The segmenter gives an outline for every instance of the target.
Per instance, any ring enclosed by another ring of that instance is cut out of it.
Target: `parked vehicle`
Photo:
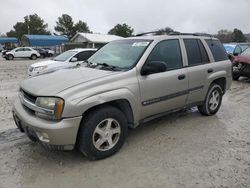
[[[28,47],[20,47],[16,48],[10,51],[6,52],[5,53],[3,56],[7,60],[13,60],[15,58],[29,58],[33,60],[34,60],[41,56],[40,55],[37,51],[32,48]]]
[[[97,49],[91,49],[87,48],[85,49],[76,49],[67,51],[61,54],[50,60],[43,61],[32,64],[28,69],[28,72],[29,76],[34,76],[46,73],[55,71],[56,70],[64,68],[73,67],[77,65],[78,63],[86,60],[92,55],[96,52]]]
[[[0,44],[0,53],[4,50],[3,46]]]
[[[55,51],[50,48],[42,48],[48,52],[48,56],[51,57],[55,55]]]
[[[223,44],[223,45],[225,49],[228,54],[231,54],[235,56],[239,54],[241,54],[242,50],[243,51],[240,45],[236,44]]]
[[[249,47],[243,51],[240,55],[236,56],[233,57],[233,78],[234,80],[238,80],[241,76],[248,77],[250,77],[250,47]]]
[[[35,50],[39,53],[41,58],[49,57],[48,51],[44,49],[38,48],[32,48]]]
[[[110,42],[88,59],[88,64],[72,68],[59,70],[48,74],[30,78],[22,82],[20,86],[19,97],[15,102],[13,108],[14,119],[20,130],[25,132],[31,140],[36,140],[50,148],[69,150],[77,147],[87,158],[92,160],[105,158],[112,155],[121,148],[126,138],[128,127],[133,128],[144,122],[180,109],[197,106],[201,114],[209,116],[216,114],[220,108],[223,96],[232,83],[232,68],[222,44],[216,38],[194,34],[186,35],[180,33],[175,35],[147,36],[133,37]]]

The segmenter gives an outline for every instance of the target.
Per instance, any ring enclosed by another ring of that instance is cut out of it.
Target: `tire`
[[[116,153],[121,148],[125,141],[127,134],[128,125],[127,120],[124,114],[118,109],[114,107],[110,106],[104,106],[93,110],[84,117],[81,123],[78,133],[77,142],[77,146],[81,153],[82,153],[90,160],[94,160],[103,159],[112,155]]]
[[[48,57],[52,57],[54,55],[50,53],[49,52]]]
[[[14,58],[14,56],[10,54],[8,55],[7,56],[8,61],[9,60],[13,60]]]
[[[40,54],[40,58],[45,58],[45,55],[44,54]]]
[[[32,60],[36,60],[37,58],[38,57],[34,54],[32,54],[30,58]]]
[[[232,74],[233,81],[234,80],[236,81],[239,80],[240,76],[239,74],[233,73]]]
[[[202,105],[198,105],[198,109],[201,114],[204,115],[210,116],[216,114],[218,111],[221,105],[223,94],[223,92],[221,86],[217,84],[211,84],[208,90],[205,100]]]

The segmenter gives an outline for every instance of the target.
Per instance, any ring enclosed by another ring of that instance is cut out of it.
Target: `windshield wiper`
[[[110,65],[106,63],[97,63],[97,67],[98,65],[102,66],[102,68],[114,71],[121,71],[124,70],[120,67],[114,65]]]

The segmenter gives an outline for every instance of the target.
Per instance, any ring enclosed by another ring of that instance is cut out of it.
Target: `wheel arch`
[[[218,84],[222,89],[223,95],[225,93],[226,89],[226,78],[224,77],[220,77],[222,78],[218,78],[214,80],[210,83],[210,85],[213,84]]]
[[[106,106],[111,106],[115,107],[121,111],[123,112],[127,119],[129,128],[134,126],[134,116],[132,108],[128,100],[126,99],[118,99],[116,100],[110,101],[94,106],[93,106],[88,109],[83,113],[83,117],[87,114],[96,109],[99,108]]]

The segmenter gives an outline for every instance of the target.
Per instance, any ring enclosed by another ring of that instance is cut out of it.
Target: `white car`
[[[40,55],[37,51],[32,48],[28,47],[20,47],[16,48],[8,52],[7,51],[3,57],[8,60],[13,60],[15,58],[29,58],[33,60],[34,60],[41,56]]]
[[[50,60],[43,61],[32,64],[28,69],[28,72],[29,76],[35,76],[37,75],[55,71],[56,70],[64,68],[73,67],[80,63],[81,62],[86,60],[91,56],[98,50],[96,49],[84,48],[86,49],[77,49],[69,50],[61,54]]]

